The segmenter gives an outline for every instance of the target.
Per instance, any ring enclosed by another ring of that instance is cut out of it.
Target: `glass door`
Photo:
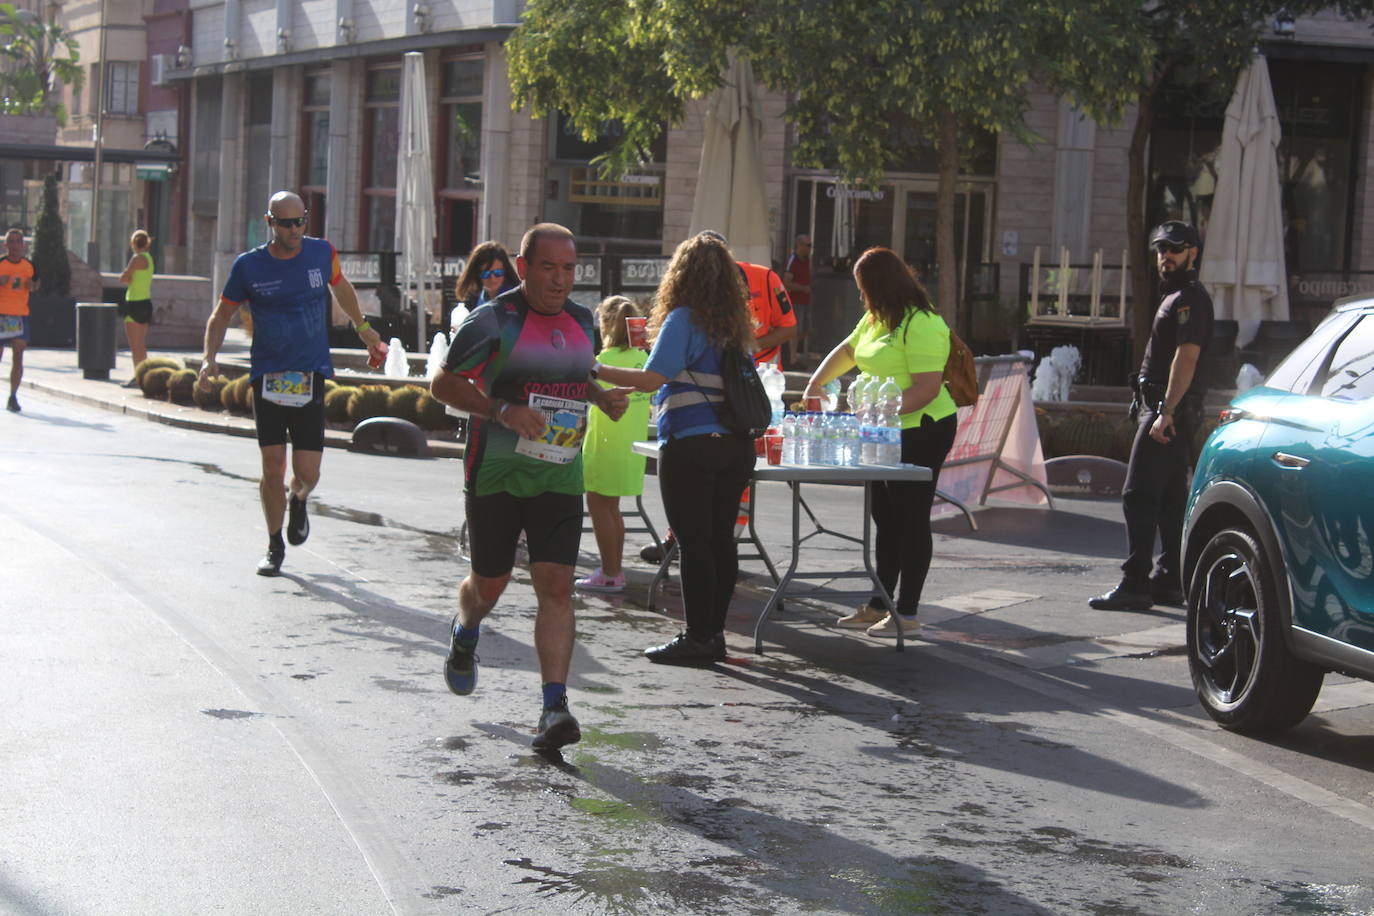
[[[937,185],[932,181],[903,182],[898,188],[899,200],[894,219],[892,248],[919,272],[923,283],[933,297],[937,296],[939,283],[936,239]],[[960,281],[959,298],[964,301],[972,291],[970,284],[978,265],[987,260],[990,219],[989,208],[991,196],[988,187],[966,186],[956,192],[954,211],[955,256],[958,264]]]

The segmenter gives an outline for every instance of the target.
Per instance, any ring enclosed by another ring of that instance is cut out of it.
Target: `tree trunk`
[[[1141,361],[1148,341],[1154,314],[1154,263],[1147,255],[1146,236],[1149,228],[1145,224],[1146,154],[1152,128],[1155,98],[1173,64],[1172,60],[1163,62],[1151,83],[1138,96],[1136,118],[1128,155],[1127,222],[1126,232],[1128,265],[1131,284],[1132,363],[1128,370],[1135,372]]]
[[[950,327],[959,330],[959,309],[960,275],[956,256],[955,237],[955,205],[959,166],[958,124],[955,114],[946,109],[941,116],[939,143],[939,172],[937,196],[937,231],[938,309]]]

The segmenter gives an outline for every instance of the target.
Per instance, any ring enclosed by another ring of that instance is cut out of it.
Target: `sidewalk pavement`
[[[29,347],[24,353],[24,376],[21,389],[27,388],[120,413],[187,429],[252,438],[256,435],[253,417],[146,398],[138,388],[123,388],[123,384],[133,377],[133,363],[126,350],[117,353],[117,363],[108,380],[86,379],[77,365],[76,350]],[[220,358],[247,360],[250,343],[241,328],[230,328],[220,352]],[[462,446],[455,442],[431,438],[428,442],[432,456],[458,458],[463,454]],[[150,351],[149,356],[183,359],[190,368],[199,368],[200,351]],[[349,449],[352,443],[352,433],[340,430],[326,429],[326,447]],[[7,366],[0,375],[8,375]]]

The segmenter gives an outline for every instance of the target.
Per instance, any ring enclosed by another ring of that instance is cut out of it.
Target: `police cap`
[[[1172,245],[1184,245],[1190,247],[1200,247],[1200,238],[1198,232],[1191,224],[1177,220],[1170,220],[1162,223],[1154,230],[1149,239],[1149,246],[1153,247],[1162,242]]]

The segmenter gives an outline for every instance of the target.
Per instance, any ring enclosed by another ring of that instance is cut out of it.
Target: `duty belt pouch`
[[[1130,384],[1132,393],[1132,397],[1128,411],[1128,418],[1131,423],[1138,423],[1142,405],[1141,384],[1139,378],[1132,377]]]

